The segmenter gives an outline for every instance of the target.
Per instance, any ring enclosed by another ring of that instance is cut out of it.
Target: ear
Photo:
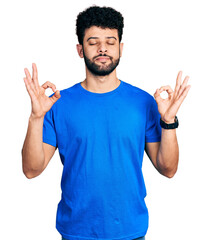
[[[122,55],[124,43],[120,43],[120,57],[122,57]]]
[[[77,44],[76,46],[77,50],[78,53],[81,58],[85,57],[83,55],[83,48],[81,44]]]

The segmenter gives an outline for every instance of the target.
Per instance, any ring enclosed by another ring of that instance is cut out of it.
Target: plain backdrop
[[[1,112],[0,125],[1,142],[0,161],[0,239],[45,240],[60,240],[60,236],[55,227],[57,205],[61,197],[60,183],[62,171],[62,165],[57,151],[44,172],[36,178],[28,180],[22,172],[22,164],[21,151],[26,134],[31,107],[31,102],[23,80],[25,66],[32,72],[32,62],[37,64],[40,85],[49,80],[53,82],[59,90],[70,87],[76,83],[84,80],[85,76],[84,60],[79,57],[76,50],[77,38],[75,32],[75,23],[77,15],[86,8],[94,4],[113,7],[123,14],[125,23],[123,34],[124,52],[117,70],[118,77],[124,81],[143,89],[153,95],[156,89],[164,85],[169,85],[174,88],[178,71],[183,70],[183,80],[186,75],[190,75],[191,90],[178,112],[179,126],[177,133],[180,150],[180,157],[178,171],[173,179],[168,179],[157,172],[146,155],[144,156],[143,170],[147,191],[146,203],[149,210],[149,227],[146,240],[212,239],[211,227],[212,203],[211,185],[212,181],[211,172],[211,138],[212,132],[211,121],[212,41],[211,28],[212,18],[210,1],[181,0],[175,1],[166,0],[130,1],[101,0],[95,1],[83,0],[75,2],[68,0],[35,0],[9,0],[0,2],[0,108]],[[46,94],[51,95],[50,89]]]

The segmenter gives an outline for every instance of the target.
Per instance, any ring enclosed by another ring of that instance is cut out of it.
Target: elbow
[[[23,169],[21,170],[23,170],[23,174],[24,174],[26,178],[31,179],[36,177],[42,173],[42,171],[40,170],[30,169],[26,167],[23,165]]]
[[[41,173],[42,172],[32,171],[27,171],[23,170],[23,172],[26,177],[26,178],[31,179],[36,177],[40,175]]]
[[[175,174],[174,172],[171,172],[164,175],[165,176],[168,178],[173,178]]]
[[[167,169],[161,173],[163,175],[168,178],[170,178],[170,179],[174,177],[177,171],[177,167],[176,169]]]
[[[25,178],[31,179],[36,177],[42,173],[44,169],[43,165],[31,164],[29,160],[28,162],[26,159],[27,158],[22,155],[22,168],[23,174],[27,177]]]
[[[158,163],[157,167],[159,172],[164,176],[168,178],[173,178],[175,175],[177,171],[178,167],[178,158],[177,161],[158,161]]]
[[[22,171],[23,171],[23,175],[24,174],[26,178],[31,179],[34,177],[31,171],[28,170],[24,168],[24,165]]]
[[[30,173],[31,172],[23,171],[24,174],[27,179],[31,179],[35,177],[36,176],[34,176]]]
[[[160,166],[160,168],[158,168],[159,173],[168,178],[173,178],[175,175],[177,171],[177,166]]]

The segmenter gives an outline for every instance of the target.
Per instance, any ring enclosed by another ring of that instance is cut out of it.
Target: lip
[[[106,61],[110,58],[109,57],[105,57],[101,56],[102,57],[97,57],[96,60],[101,61]]]

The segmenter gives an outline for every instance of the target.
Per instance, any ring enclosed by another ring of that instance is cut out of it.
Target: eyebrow
[[[97,37],[91,37],[86,40],[89,41],[91,39],[100,39]],[[112,36],[113,37],[105,37],[108,39],[112,39],[112,38],[116,40],[118,40],[116,38]]]

